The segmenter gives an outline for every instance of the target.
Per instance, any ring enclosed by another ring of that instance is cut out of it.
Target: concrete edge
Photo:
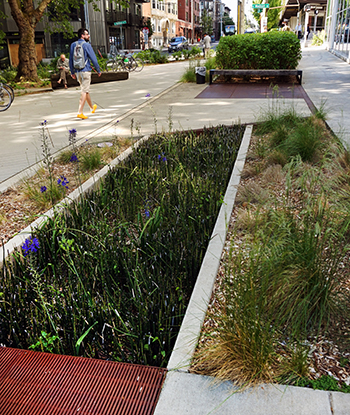
[[[80,198],[86,192],[96,189],[99,185],[102,179],[106,176],[110,169],[121,163],[124,160],[136,149],[144,142],[148,140],[149,136],[147,136],[140,139],[109,163],[80,186],[73,191],[64,199],[52,208],[40,216],[33,222],[7,242],[0,250],[0,265],[2,265],[9,255],[10,255],[25,242],[26,238],[36,229],[40,228],[47,220],[55,216],[59,212],[72,203]]]
[[[247,153],[252,133],[253,125],[248,125],[245,130],[243,138],[225,195],[223,203],[220,209],[212,235],[198,275],[196,283],[194,288],[172,353],[169,360],[167,370],[175,370],[188,372],[191,360],[196,347],[209,303],[220,262],[225,242],[230,219],[236,195]]]

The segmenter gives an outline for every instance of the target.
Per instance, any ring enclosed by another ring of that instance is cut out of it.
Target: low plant
[[[83,171],[87,171],[94,170],[101,167],[102,165],[101,155],[100,151],[96,148],[95,148],[88,152],[83,152],[80,154],[79,161],[81,165],[81,167]]]
[[[172,55],[177,61],[181,59],[183,55],[182,52],[183,51],[177,51],[172,54]]]
[[[313,35],[311,43],[314,46],[320,46],[324,43],[325,39],[325,30],[322,30]]]
[[[136,56],[142,59],[144,62],[156,64],[157,63],[167,63],[168,59],[167,55],[162,55],[160,51],[156,49],[147,49],[139,52]]]

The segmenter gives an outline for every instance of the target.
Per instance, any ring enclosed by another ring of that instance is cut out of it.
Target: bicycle
[[[139,58],[135,58],[130,54],[117,54],[112,59],[108,60],[106,64],[106,68],[107,72],[130,71],[140,72],[143,68],[145,63]]]
[[[0,83],[0,112],[3,111],[7,110],[11,105],[14,99],[14,92],[12,88],[8,85],[1,82]]]

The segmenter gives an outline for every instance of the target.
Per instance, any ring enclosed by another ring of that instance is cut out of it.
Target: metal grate
[[[0,415],[54,415],[58,414],[103,415],[123,414],[138,415],[152,415],[166,374],[166,369],[86,358],[67,356],[0,347]]]

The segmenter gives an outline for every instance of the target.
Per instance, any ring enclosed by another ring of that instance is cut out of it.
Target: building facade
[[[115,43],[120,49],[136,49],[140,48],[140,31],[143,26],[143,20],[141,4],[142,0],[130,0],[128,8],[124,8],[116,4],[110,0],[100,0],[96,3],[100,11],[95,11],[91,3],[86,2],[80,9],[71,11],[69,18],[74,34],[73,38],[68,36],[62,32],[52,33],[44,29],[53,27],[54,23],[50,20],[50,7],[43,18],[37,25],[35,31],[35,38],[37,57],[38,62],[46,58],[52,58],[58,56],[62,53],[68,53],[71,42],[75,40],[77,31],[82,27],[86,27],[90,33],[90,42],[96,54],[99,53],[109,53],[110,43]],[[0,10],[8,17],[3,21],[2,29],[5,33],[5,45],[0,51],[0,64],[2,68],[11,65],[18,66],[18,51],[20,38],[18,28],[14,20],[11,16],[11,11],[7,1],[0,1]]]

